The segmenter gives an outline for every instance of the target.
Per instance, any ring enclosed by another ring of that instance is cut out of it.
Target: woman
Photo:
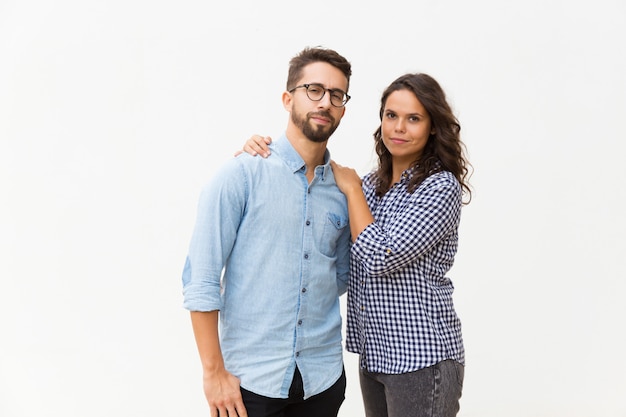
[[[381,123],[374,135],[378,166],[361,180],[355,170],[332,163],[333,172],[338,186],[347,198],[353,244],[351,250],[351,277],[348,292],[347,329],[347,350],[360,354],[360,380],[365,412],[368,417],[391,417],[422,416],[453,417],[458,413],[464,375],[464,350],[460,321],[456,314],[452,301],[453,285],[446,275],[452,266],[458,243],[458,231],[463,195],[472,196],[468,181],[470,163],[464,157],[464,146],[460,138],[460,125],[446,100],[445,94],[436,80],[425,74],[405,74],[393,81],[382,94],[380,113]],[[250,153],[265,153],[263,138],[257,136],[243,148]]]

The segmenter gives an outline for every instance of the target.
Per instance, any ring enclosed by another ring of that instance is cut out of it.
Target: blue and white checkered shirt
[[[360,234],[352,246],[351,273],[347,303],[347,351],[360,354],[360,366],[368,371],[392,374],[411,372],[433,365],[443,360],[452,359],[464,364],[464,351],[460,321],[456,314],[452,301],[453,284],[446,274],[452,266],[457,248],[462,195],[460,184],[450,172],[445,171],[431,175],[410,195],[407,190],[411,171],[406,171],[401,179],[381,198],[376,197],[371,172],[363,178],[363,190],[375,221]]]

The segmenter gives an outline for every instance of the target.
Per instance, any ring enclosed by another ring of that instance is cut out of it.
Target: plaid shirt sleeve
[[[383,197],[384,201],[379,204],[385,207],[385,212],[375,215],[376,221],[368,226],[359,236],[352,250],[352,254],[357,257],[368,274],[372,276],[388,275],[414,262],[428,252],[458,225],[461,210],[460,185],[450,173],[442,172],[426,179],[414,193],[409,195],[404,187],[392,190]],[[368,196],[369,201],[373,196]]]

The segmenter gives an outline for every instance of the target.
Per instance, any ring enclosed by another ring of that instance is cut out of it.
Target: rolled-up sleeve
[[[417,192],[413,193],[406,204],[393,215],[382,228],[378,221],[368,225],[357,238],[352,247],[352,253],[369,275],[374,276],[388,275],[412,263],[423,256],[448,235],[456,230],[459,221],[461,205],[459,184],[449,173],[436,174],[426,179]]]
[[[245,204],[245,193],[246,183],[243,179],[242,172],[235,158],[220,169],[209,183],[203,188],[199,200],[196,221],[182,275],[183,293],[183,307],[190,311],[213,311],[222,309],[221,284],[222,272],[226,261],[232,249]]]

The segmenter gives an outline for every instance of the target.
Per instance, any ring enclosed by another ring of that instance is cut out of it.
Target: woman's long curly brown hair
[[[419,159],[413,162],[414,173],[409,183],[408,190],[411,194],[428,176],[441,171],[450,171],[460,183],[464,194],[468,197],[464,204],[468,204],[471,199],[471,189],[469,182],[471,164],[467,160],[465,156],[465,146],[460,138],[461,127],[446,99],[445,93],[436,80],[427,74],[419,73],[409,73],[401,76],[392,82],[383,93],[379,115],[382,122],[387,99],[391,93],[400,90],[407,90],[413,92],[429,114],[434,133],[429,136],[427,143]],[[392,184],[392,156],[383,143],[381,126],[374,132],[375,150],[378,156],[379,164],[373,176],[377,196],[382,196],[388,191]]]

